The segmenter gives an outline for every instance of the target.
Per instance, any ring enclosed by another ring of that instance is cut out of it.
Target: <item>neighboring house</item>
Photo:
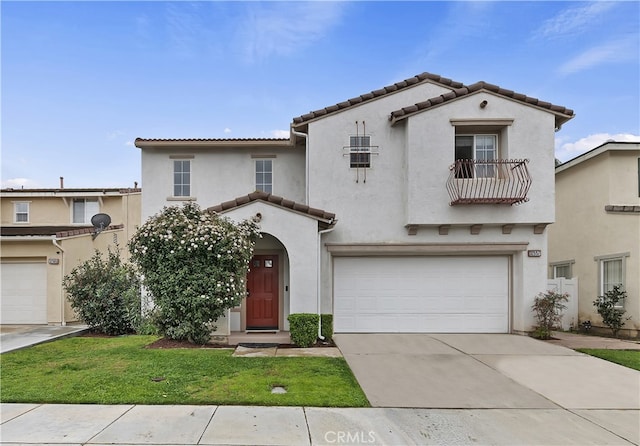
[[[128,257],[127,242],[140,223],[141,190],[110,188],[72,189],[62,187],[58,189],[2,189],[0,193],[1,215],[1,324],[65,324],[77,319],[67,300],[62,284],[63,277],[83,261],[87,260],[98,250],[106,253],[108,248],[121,250],[124,259]],[[90,219],[99,212],[111,217],[111,224],[98,235]]]
[[[144,192],[142,207],[143,220],[169,205],[191,200],[235,220],[258,219],[264,237],[258,242],[248,279],[248,298],[217,325],[219,334],[240,330],[288,330],[287,315],[302,312],[333,313],[335,332],[523,332],[531,330],[534,320],[530,307],[536,294],[546,290],[547,246],[546,226],[554,221],[554,131],[573,117],[574,111],[482,82],[466,85],[433,74],[425,73],[395,84],[292,119],[290,139],[136,139],[135,144],[141,151]]]
[[[627,298],[620,305],[626,310],[625,317],[631,316],[620,333],[636,337],[640,328],[640,142],[608,142],[556,167],[556,222],[549,229],[549,277],[577,278],[579,302],[578,309],[579,322],[590,321],[594,327],[605,327],[593,304],[596,298],[617,285],[621,285],[627,292]]]

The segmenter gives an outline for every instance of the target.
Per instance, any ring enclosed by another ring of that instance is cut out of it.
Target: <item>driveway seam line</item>
[[[632,445],[635,445],[634,441],[627,438],[623,437],[619,434],[598,423],[593,420],[587,418],[578,413],[575,412],[575,410],[626,410],[624,409],[564,409],[569,412],[590,423],[606,431],[627,442]],[[634,408],[629,410],[635,410]]]

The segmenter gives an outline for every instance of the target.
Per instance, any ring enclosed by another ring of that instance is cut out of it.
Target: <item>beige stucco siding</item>
[[[305,168],[304,147],[232,148],[217,147],[212,149],[197,149],[145,148],[142,152],[142,177],[146,191],[142,206],[142,221],[158,212],[165,206],[180,204],[182,199],[173,197],[173,159],[191,159],[191,195],[200,206],[205,207],[213,206],[223,202],[256,191],[254,159],[263,157],[273,160],[273,193],[298,202],[304,202],[305,181],[304,172]]]
[[[640,205],[638,194],[638,161],[640,151],[618,151],[608,150],[556,173],[556,223],[549,228],[549,263],[572,261],[572,276],[578,278],[579,291],[579,321],[591,320],[594,325],[603,325],[592,303],[600,293],[599,287],[600,281],[597,257],[626,254],[625,286],[629,297],[625,303],[626,315],[632,317],[625,325],[626,329],[640,330],[640,215],[636,213],[617,213],[605,211],[605,205]]]

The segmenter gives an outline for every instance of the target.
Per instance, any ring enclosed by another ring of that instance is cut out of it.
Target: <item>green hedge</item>
[[[321,314],[321,333],[324,338],[325,342],[331,342],[333,335],[333,314]]]
[[[295,313],[288,316],[288,320],[290,324],[290,333],[291,341],[296,345],[300,347],[309,347],[315,344],[318,338],[318,315],[314,313]],[[326,341],[331,341],[333,334],[333,321],[332,314],[321,314],[321,333]]]

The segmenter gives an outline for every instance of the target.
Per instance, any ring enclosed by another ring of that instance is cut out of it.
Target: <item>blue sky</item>
[[[127,187],[140,180],[140,152],[132,145],[135,138],[193,138],[286,137],[292,118],[427,71],[468,84],[481,80],[575,110],[576,117],[556,133],[556,156],[563,162],[610,139],[640,142],[640,2],[286,2],[126,2],[37,2],[1,2],[1,63],[2,187],[58,187],[60,175],[65,177],[65,187]]]

